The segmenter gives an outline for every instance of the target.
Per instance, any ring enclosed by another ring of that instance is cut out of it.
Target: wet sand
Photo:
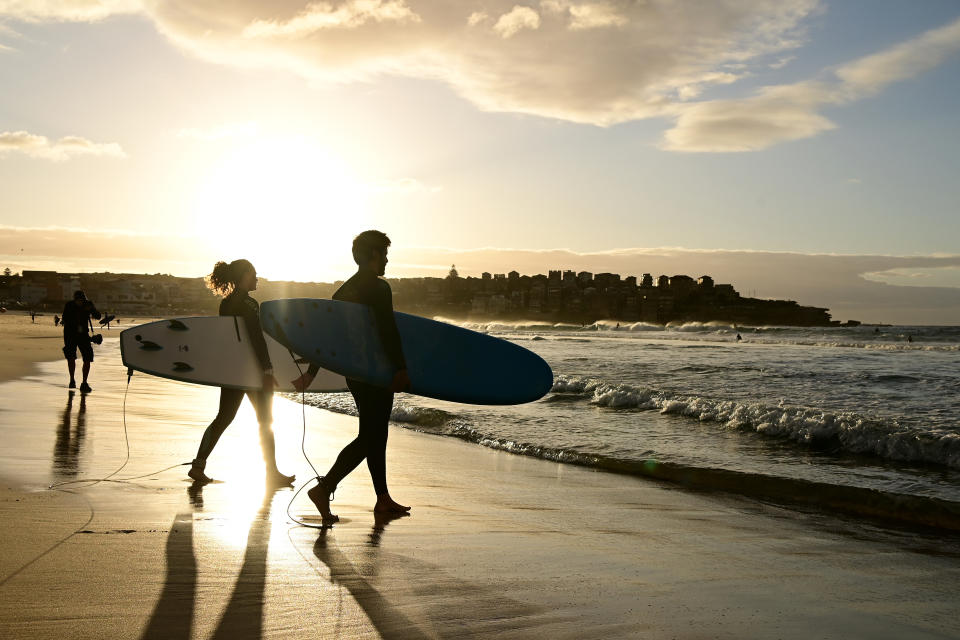
[[[28,313],[9,311],[0,315],[0,382],[13,380],[32,373],[36,370],[36,363],[61,360],[65,372],[66,366],[63,360],[63,328],[54,325],[54,312],[38,316],[33,323]],[[111,329],[97,327],[97,331],[108,337],[114,333],[119,336],[121,325],[113,325]],[[150,320],[146,319],[125,319],[122,328]]]
[[[182,467],[137,480],[45,489],[48,484],[84,477],[103,478],[124,462],[124,372],[115,339],[98,350],[89,396],[68,395],[62,362],[40,363],[33,375],[0,384],[0,589],[0,638],[805,638],[960,638],[956,612],[960,582],[960,540],[953,534],[885,529],[825,514],[803,513],[716,494],[695,494],[665,484],[511,455],[454,440],[391,428],[387,467],[393,496],[414,508],[411,516],[389,521],[374,518],[372,489],[366,468],[360,467],[338,489],[334,506],[342,522],[326,531],[295,525],[286,514],[293,490],[265,491],[254,413],[246,403],[209,461],[207,473],[223,481],[194,491]],[[115,479],[137,476],[190,460],[217,403],[217,390],[165,381],[138,374],[131,381],[125,412],[131,459]],[[355,419],[306,407],[306,451],[322,473],[355,433]],[[300,451],[302,416],[300,404],[277,397],[273,413],[280,469],[298,474],[298,486],[312,474]],[[312,516],[313,508],[302,492],[289,511],[297,516]]]

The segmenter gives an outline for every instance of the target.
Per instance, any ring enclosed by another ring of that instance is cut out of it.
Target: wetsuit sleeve
[[[399,332],[395,320],[392,303],[392,292],[387,282],[381,281],[376,290],[375,296],[371,306],[376,319],[377,329],[387,355],[394,367],[395,372],[406,369],[406,364]]]
[[[240,316],[244,318],[251,344],[263,369],[272,368],[267,347],[260,322],[258,309],[251,305],[247,304],[242,304]]]

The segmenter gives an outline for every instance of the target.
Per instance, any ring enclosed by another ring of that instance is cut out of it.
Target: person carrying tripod
[[[74,292],[73,300],[67,302],[62,313],[61,323],[63,327],[64,343],[63,352],[66,359],[70,378],[68,387],[72,389],[76,388],[75,375],[77,349],[79,349],[83,362],[82,369],[82,381],[80,391],[87,394],[93,390],[88,383],[88,376],[94,356],[88,328],[91,323],[91,318],[100,320],[101,314],[81,289]]]

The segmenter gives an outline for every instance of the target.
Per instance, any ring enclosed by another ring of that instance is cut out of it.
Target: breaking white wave
[[[821,409],[780,404],[776,406],[674,393],[593,379],[557,377],[552,392],[563,394],[577,394],[589,399],[590,404],[617,409],[658,409],[661,413],[686,416],[700,421],[719,423],[730,429],[746,430],[811,446],[831,445],[846,453],[873,455],[895,461],[932,463],[960,469],[960,434],[943,431],[924,431],[902,426],[895,420],[867,417],[852,411],[826,411]]]

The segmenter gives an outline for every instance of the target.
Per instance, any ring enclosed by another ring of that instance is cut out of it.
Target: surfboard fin
[[[182,322],[178,320],[174,319],[170,319],[169,322],[168,329],[179,331],[185,331],[189,328]]]
[[[178,361],[173,363],[174,367],[174,371],[183,372],[192,371],[194,367],[184,362],[180,362]]]
[[[140,335],[136,335],[134,339],[140,343],[141,349],[154,351],[163,349],[162,346],[152,341],[147,340],[143,340]]]

